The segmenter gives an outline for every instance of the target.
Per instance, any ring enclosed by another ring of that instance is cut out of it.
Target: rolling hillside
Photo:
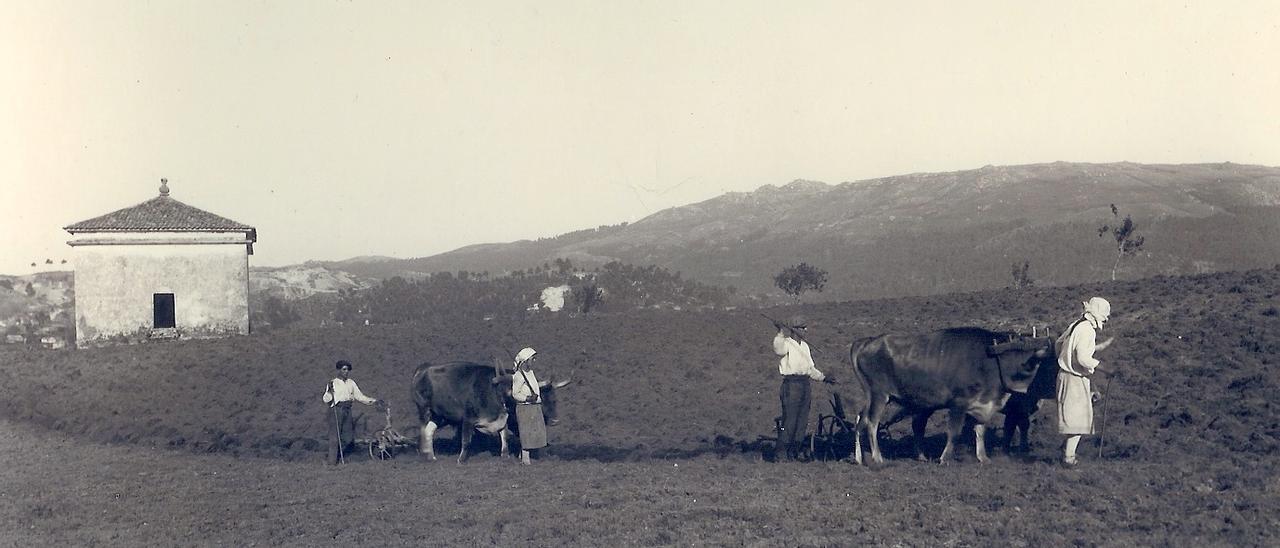
[[[914,174],[831,185],[801,180],[782,186],[767,185],[748,193],[731,193],[696,204],[661,211],[634,223],[600,227],[534,241],[476,245],[429,257],[403,260],[349,260],[326,265],[361,275],[383,278],[441,271],[504,272],[567,257],[576,266],[590,268],[615,260],[635,264],[656,264],[708,284],[737,287],[739,293],[776,293],[770,277],[786,265],[807,261],[831,272],[826,292],[813,298],[823,300],[938,294],[1003,287],[1011,282],[1011,263],[1030,262],[1030,276],[1043,286],[1108,280],[1115,252],[1113,240],[1098,237],[1097,228],[1113,220],[1110,205],[1133,217],[1147,245],[1141,254],[1122,263],[1119,277],[1124,279],[1269,267],[1280,259],[1280,168],[1225,163],[1188,165],[1054,163],[1020,166],[992,166],[950,173]]]

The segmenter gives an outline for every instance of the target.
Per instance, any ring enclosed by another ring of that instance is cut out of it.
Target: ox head
[[[557,389],[562,388],[571,383],[571,380],[557,381],[559,382],[543,381],[539,382],[539,390],[544,418],[548,425],[554,425],[558,423],[557,408]]]
[[[987,354],[996,359],[1003,387],[1008,391],[1026,393],[1037,373],[1046,364],[1050,364],[1055,361],[1053,339],[1046,337],[1030,337],[1011,333],[1005,342],[993,341],[987,348]]]

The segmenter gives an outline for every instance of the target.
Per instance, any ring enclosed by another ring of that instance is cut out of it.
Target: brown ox
[[[918,335],[883,335],[855,342],[851,349],[851,359],[857,376],[867,395],[859,420],[858,432],[855,438],[855,460],[863,464],[861,440],[864,431],[869,439],[871,460],[877,464],[883,462],[876,433],[886,406],[891,398],[913,412],[913,434],[918,452],[925,422],[933,410],[948,409],[949,415],[946,444],[939,461],[945,464],[951,458],[955,440],[963,426],[966,414],[975,418],[976,451],[979,462],[987,462],[984,439],[985,425],[1012,392],[1025,392],[1043,358],[1051,352],[1052,339],[1023,337],[971,327],[945,329]]]

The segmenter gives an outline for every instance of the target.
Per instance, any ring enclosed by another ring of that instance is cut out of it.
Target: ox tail
[[[850,346],[850,361],[856,377],[866,399],[864,402],[869,401],[870,395],[870,387],[858,358],[864,348],[878,337],[865,337],[852,342]]]
[[[411,396],[417,408],[420,424],[425,424],[431,420],[430,414],[432,398],[432,388],[427,376],[427,371],[429,364],[423,364],[417,368],[414,374],[411,389]]]
[[[864,429],[863,421],[870,408],[871,394],[870,386],[859,360],[859,356],[869,343],[877,339],[879,337],[866,337],[852,342],[850,346],[850,361],[857,380],[862,390],[863,397],[859,411],[853,421],[855,425],[854,430],[854,459],[857,464],[863,464],[862,437]]]

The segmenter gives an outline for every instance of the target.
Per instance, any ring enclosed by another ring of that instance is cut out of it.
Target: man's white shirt
[[[322,397],[323,402],[330,403],[331,407],[338,403],[355,400],[365,404],[373,404],[376,400],[367,396],[362,393],[354,380],[348,379],[334,378],[329,382],[332,387],[332,391],[326,390]]]

